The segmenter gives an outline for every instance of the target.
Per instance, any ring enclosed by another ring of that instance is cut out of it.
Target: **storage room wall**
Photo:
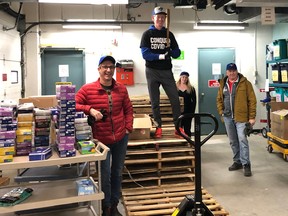
[[[21,78],[20,55],[20,41],[19,34],[14,28],[8,31],[4,31],[3,28],[13,28],[16,20],[12,18],[6,14],[0,11],[0,29],[1,27],[0,36],[0,94],[0,100],[15,100],[21,97]],[[16,73],[11,74],[11,71],[18,71],[18,82],[17,84],[15,78]],[[7,81],[3,81],[3,76],[7,76]],[[13,82],[13,84],[10,83]]]
[[[142,33],[150,26],[147,24],[143,25],[139,24],[122,25],[122,30],[113,30],[100,31],[93,30],[87,31],[63,30],[61,25],[41,25],[38,30],[42,33],[39,39],[39,47],[65,47],[80,48],[84,50],[86,58],[86,82],[94,80],[98,77],[97,66],[97,62],[100,56],[104,54],[111,54],[118,59],[132,59],[134,62],[135,85],[128,88],[130,95],[138,95],[147,94],[144,60],[142,58],[139,46]],[[175,77],[178,78],[180,70],[187,70],[193,74],[194,79],[193,83],[197,88],[197,49],[205,47],[238,47],[236,51],[240,54],[243,53],[242,48],[248,46],[253,52],[250,51],[242,56],[237,54],[236,59],[238,62],[249,54],[253,55],[255,47],[254,44],[256,35],[254,32],[254,27],[249,28],[250,30],[243,31],[223,32],[198,32],[193,30],[193,24],[196,14],[194,10],[188,9],[176,10],[171,7],[171,4],[163,4],[163,6],[171,8],[171,29],[176,36],[181,49],[185,51],[185,57],[184,61],[174,60],[174,66]],[[119,6],[112,7],[106,6],[101,9],[97,6],[92,7],[88,6],[75,7],[71,6],[47,5],[30,10],[27,17],[28,21],[42,21],[65,20],[70,18],[93,19],[107,18],[105,19],[117,18],[125,20],[128,13],[126,9]],[[134,8],[129,10],[130,15],[138,21],[151,21],[151,14],[154,4],[143,4],[138,8]],[[216,11],[212,8],[209,8],[197,14],[198,19],[207,19],[209,16],[213,19],[236,19],[238,17],[228,16],[221,10]],[[255,68],[252,55],[245,64],[249,72]],[[32,34],[27,34],[27,40],[32,41],[28,37],[35,37],[32,30]],[[38,91],[33,95],[41,93],[41,86],[38,84]],[[34,59],[28,60],[34,65]],[[34,17],[40,13],[40,17]],[[39,9],[39,13],[34,12]]]

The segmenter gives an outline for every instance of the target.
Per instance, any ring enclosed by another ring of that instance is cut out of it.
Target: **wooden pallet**
[[[173,184],[164,186],[156,187],[158,186],[150,187],[146,187],[129,189],[123,188],[122,193],[123,202],[126,212],[126,216],[148,216],[152,215],[163,216],[170,216],[180,203],[186,195],[194,195],[194,191],[195,187],[193,183],[189,183]],[[205,189],[202,189],[202,197],[203,201],[212,212],[216,216],[225,216],[230,215]]]
[[[186,140],[178,138],[162,138],[164,139],[134,140],[128,141],[128,146],[124,165],[125,165],[123,173],[122,187],[132,188],[140,186],[159,186],[179,182],[179,177],[182,181],[189,182],[193,182],[195,176],[194,172],[195,164],[194,150]]]
[[[131,96],[130,99],[133,105],[133,112],[136,114],[148,114],[153,119],[150,99],[148,95],[145,96]],[[160,106],[162,122],[162,127],[170,127],[170,126],[174,128],[172,114],[172,110],[171,106],[170,101],[167,96],[167,95],[162,94],[161,96],[160,94]],[[184,103],[183,98],[179,97],[181,111],[185,110],[184,109]]]
[[[143,95],[139,96],[131,96],[130,99],[133,105],[149,105],[151,104],[150,100],[149,95]],[[160,104],[170,104],[170,101],[166,94],[161,94],[160,97]],[[183,98],[179,96],[180,104],[183,104],[184,102]]]

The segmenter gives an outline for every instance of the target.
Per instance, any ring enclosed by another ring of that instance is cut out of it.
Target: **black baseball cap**
[[[106,55],[107,56],[103,56],[100,58],[98,66],[104,62],[105,61],[107,60],[111,61],[115,66],[116,61],[112,56]]]
[[[152,15],[162,14],[167,15],[167,14],[164,8],[159,6],[157,7],[155,7],[152,13]]]
[[[186,75],[185,76],[189,77],[189,73],[185,71],[184,71],[180,73],[180,76]]]
[[[237,67],[235,63],[229,63],[228,65],[227,63],[226,70],[237,70]]]

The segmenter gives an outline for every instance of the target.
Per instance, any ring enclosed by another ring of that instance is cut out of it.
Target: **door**
[[[85,82],[84,64],[85,60],[83,50],[66,49],[43,49],[41,54],[42,70],[42,95],[56,95],[55,86],[55,82],[72,82],[72,84],[76,86],[76,93]]]
[[[216,100],[218,89],[217,85],[215,85],[215,81],[225,76],[226,74],[226,65],[231,62],[235,62],[235,52],[234,48],[199,48],[198,51],[198,80],[198,93],[199,113],[209,113],[213,114],[217,118],[219,125],[218,129],[217,134],[226,134],[226,130],[224,125],[221,121],[220,117],[217,111]],[[211,119],[207,118],[202,118],[201,134],[207,134],[212,131],[214,127]]]

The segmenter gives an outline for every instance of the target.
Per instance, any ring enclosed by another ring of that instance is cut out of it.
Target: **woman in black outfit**
[[[183,97],[184,99],[184,111],[181,113],[184,114],[191,113],[195,113],[196,103],[196,93],[195,89],[191,84],[189,78],[189,73],[184,71],[180,73],[180,76],[177,82],[176,83],[178,91],[179,97]],[[183,127],[186,134],[190,137],[191,137],[191,126],[192,118],[184,118],[181,123],[181,127]]]

